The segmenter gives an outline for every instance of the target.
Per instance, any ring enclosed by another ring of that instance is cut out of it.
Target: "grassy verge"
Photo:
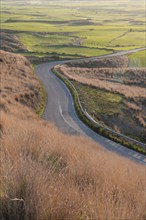
[[[137,144],[132,144],[134,143],[125,140],[124,138],[120,137],[117,135],[115,134],[114,136],[112,133],[105,129],[99,126],[98,126],[90,121],[85,115],[81,109],[81,107],[79,103],[77,94],[73,87],[65,77],[64,77],[60,74],[54,69],[52,69],[53,73],[60,79],[64,82],[69,89],[72,95],[74,101],[74,105],[77,113],[80,119],[88,126],[94,131],[99,134],[107,138],[124,146],[137,152],[141,153],[145,155],[146,154],[146,150],[142,148],[142,147]]]
[[[36,109],[37,116],[38,115],[41,117],[43,115],[45,108],[47,100],[47,97],[45,88],[40,80],[39,80],[41,87],[42,92],[42,96],[41,100]]]
[[[41,87],[41,95],[40,102],[38,104],[38,106],[37,106],[35,111],[38,116],[41,117],[43,115],[45,108],[47,100],[47,97],[46,90],[43,84],[40,79],[36,76],[39,82]],[[34,69],[36,65],[37,64],[31,64],[31,66],[34,72]],[[33,73],[36,75],[35,72]]]
[[[105,115],[109,117],[110,117],[119,113],[121,108],[123,104],[123,99],[122,95],[117,94],[112,92],[107,91],[104,89],[99,89],[95,87],[90,85],[86,85],[76,81],[73,81],[73,84],[77,90],[78,94],[79,94],[80,100],[84,109],[86,109],[88,113],[94,117],[96,121],[104,121],[102,120],[104,116]],[[107,107],[108,105],[108,109]]]
[[[140,142],[146,143],[145,140],[144,129],[143,127],[143,132],[136,131],[132,128],[136,128],[137,125],[139,125],[139,121],[135,122],[136,114],[134,111],[132,116],[132,112],[126,105],[126,97],[118,92],[119,91],[108,91],[104,88],[100,88],[96,87],[93,85],[88,85],[77,81],[73,81],[70,79],[77,91],[80,99],[80,101],[84,109],[93,117],[95,121],[106,127],[108,127],[115,131],[117,131],[122,134],[127,136]],[[127,127],[130,126],[129,130]]]

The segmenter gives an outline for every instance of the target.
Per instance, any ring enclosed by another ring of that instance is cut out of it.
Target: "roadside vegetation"
[[[41,118],[43,114],[46,106],[47,98],[46,90],[44,86],[40,80],[39,81],[41,87],[41,91],[40,91],[42,95],[42,98],[39,102],[36,109],[36,112]]]
[[[127,57],[119,57],[115,58],[98,59],[95,61],[88,61],[72,62],[64,65],[58,66],[55,69],[66,76],[72,81],[74,85],[77,90],[78,94],[84,109],[98,122],[116,131],[116,132],[124,134],[140,141],[145,142],[146,123],[144,122],[146,121],[145,102],[146,98],[145,87],[146,81],[145,83],[146,72],[145,68],[136,68],[128,67],[129,63]]]
[[[101,146],[96,144],[84,137],[70,136],[63,134],[50,123],[44,121],[35,114],[36,106],[40,99],[36,94],[41,94],[39,82],[31,70],[28,61],[24,58],[20,56],[0,51],[2,84],[0,103],[0,127],[1,149],[0,147],[1,163],[0,192],[0,218],[6,220],[20,220],[28,219],[35,220],[52,220],[56,219],[69,220],[105,219],[114,220],[136,219],[144,220],[146,215],[145,208],[145,167],[102,149]],[[33,88],[31,95],[33,105],[28,102],[22,102],[20,98],[20,94],[25,96],[26,90],[29,95],[29,88]],[[7,88],[7,83],[6,78],[9,78],[9,88]]]

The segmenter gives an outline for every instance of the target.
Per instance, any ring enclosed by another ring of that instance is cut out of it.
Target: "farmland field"
[[[145,67],[146,67],[146,51],[143,51],[135,53],[129,55],[129,65],[133,67],[137,67],[135,66],[142,67],[140,66]]]
[[[2,31],[13,34],[18,36],[20,41],[25,47],[27,51],[26,55],[33,53],[37,56],[41,54],[56,54],[60,56],[88,57],[101,55],[115,52],[121,50],[127,50],[136,48],[145,47],[145,17],[144,0],[137,1],[125,0],[121,2],[113,0],[103,1],[70,1],[61,0],[59,1],[44,1],[44,4],[39,4],[40,1],[26,1],[26,5],[21,1],[3,1],[1,3],[1,25]],[[140,54],[135,54],[135,60],[139,55]]]

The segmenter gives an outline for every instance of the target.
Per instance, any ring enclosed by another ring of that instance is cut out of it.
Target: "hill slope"
[[[98,122],[102,123],[107,126],[114,130],[127,136],[129,136],[142,142],[146,142],[145,136],[146,130],[146,110],[145,106],[146,100],[146,94],[145,90],[146,82],[146,68],[133,68],[128,66],[128,57],[124,56],[120,57],[98,59],[94,61],[82,61],[74,63],[74,62],[63,65],[57,68],[61,73],[66,75],[69,78],[75,80],[74,84],[79,94],[80,99],[84,107],[90,115],[94,116],[94,119]]]
[[[51,124],[39,119],[33,111],[41,98],[40,91],[40,85],[30,68],[27,60],[20,56],[1,51],[1,73],[2,79],[0,112],[1,146],[1,162],[0,195],[0,219],[14,219],[49,220],[60,219],[64,220],[91,219],[108,219],[114,220],[136,219],[145,219],[146,214],[145,211],[145,167],[136,164],[111,153],[102,150],[98,145],[83,137],[69,136],[64,135]],[[29,96],[29,100],[21,101],[21,95],[25,96],[26,91]],[[33,86],[33,90],[30,90]]]
[[[15,35],[11,33],[3,32],[1,32],[0,35],[0,49],[11,52],[25,52],[27,51],[25,47],[24,49],[24,46],[19,42],[19,38]]]

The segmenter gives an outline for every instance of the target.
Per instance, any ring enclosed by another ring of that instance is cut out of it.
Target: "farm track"
[[[118,39],[119,39],[125,36],[129,33],[130,33],[130,30],[127,31],[119,36],[118,36],[110,41],[109,43],[111,43],[117,40]]]
[[[63,82],[54,75],[51,70],[54,67],[59,64],[63,64],[71,61],[67,60],[65,61],[58,61],[54,62],[46,63],[36,66],[35,71],[38,77],[42,82],[46,88],[47,96],[47,101],[45,110],[43,116],[44,120],[50,121],[56,125],[62,132],[73,135],[82,135],[88,137],[98,143],[106,150],[112,151],[120,155],[139,163],[146,165],[146,157],[143,155],[127,148],[108,139],[97,134],[84,124],[78,117],[75,110],[73,100],[71,95],[68,89]],[[91,60],[99,58],[105,58],[124,55],[134,52],[145,50],[146,48],[139,48],[132,50],[119,52],[115,54],[105,55],[98,57],[85,58],[77,60],[72,61],[87,60]]]

